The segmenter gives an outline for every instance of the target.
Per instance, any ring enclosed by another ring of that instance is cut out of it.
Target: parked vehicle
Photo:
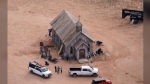
[[[84,76],[98,76],[98,69],[96,68],[94,68],[90,66],[81,66],[81,68],[69,68],[69,71],[68,71],[71,76],[75,77],[79,75]]]
[[[135,10],[126,9],[122,9],[122,18],[125,18],[126,16],[130,16],[130,20],[133,24],[137,24],[139,21],[143,21],[143,17],[144,13],[143,11]]]
[[[31,73],[34,73],[39,75],[43,77],[43,78],[47,78],[51,76],[52,74],[50,70],[49,70],[44,66],[42,66],[38,63],[34,61],[33,62],[29,62],[29,67],[28,68]]]
[[[112,82],[110,80],[102,78],[96,78],[92,80],[92,84],[112,84]]]

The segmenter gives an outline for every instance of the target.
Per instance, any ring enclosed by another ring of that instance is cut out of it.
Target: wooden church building
[[[64,10],[60,11],[62,12],[49,24],[52,26],[52,40],[56,45],[60,50],[61,48],[61,52],[71,58],[74,57],[72,58],[78,59],[87,58],[93,51],[93,42],[94,42],[87,31],[80,22],[81,21],[74,17],[74,16],[64,9]]]

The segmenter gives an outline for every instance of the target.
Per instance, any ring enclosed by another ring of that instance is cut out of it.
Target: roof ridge
[[[65,11],[67,15],[68,15],[72,22],[76,24],[77,22],[78,21],[77,18],[70,13],[66,10]],[[76,21],[76,22],[74,21],[75,19]]]
[[[86,29],[82,27],[82,32],[81,33],[88,37],[90,39],[94,42],[94,41],[91,37],[91,36],[87,31]]]
[[[77,37],[77,35],[78,35],[82,33],[82,34],[92,40],[92,39],[89,34],[83,26],[82,27],[82,31],[78,32],[77,33],[76,28],[78,20],[78,19],[70,13],[65,9],[64,9],[59,13],[61,14],[58,14],[54,20],[50,23],[53,28],[62,41],[63,43],[67,45],[68,44],[72,41],[74,40],[72,39]]]
[[[55,19],[50,23],[51,25],[55,23],[58,19],[59,17],[60,19],[61,15],[65,13],[66,9],[64,9],[55,17],[57,18],[53,18]]]
[[[88,47],[89,47],[87,43],[80,39],[74,44],[75,48],[77,48],[78,50],[79,46],[81,46],[83,44],[87,46]]]

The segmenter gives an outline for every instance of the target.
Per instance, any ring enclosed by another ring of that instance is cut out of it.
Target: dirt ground
[[[43,41],[44,43],[48,42],[48,38],[45,37],[46,34],[48,34],[48,28],[51,28],[50,23],[64,8],[69,12],[76,17],[81,16],[80,20],[89,33],[93,39],[95,41],[99,40],[103,42],[103,46],[100,46],[103,50],[106,56],[106,60],[104,60],[104,55],[100,55],[100,57],[97,57],[93,63],[89,64],[99,69],[99,75],[105,78],[109,79],[115,84],[143,84],[143,23],[141,22],[135,25],[129,23],[129,17],[122,19],[121,16],[121,12],[122,8],[125,8],[141,10],[143,9],[143,0],[8,0],[8,84],[91,84],[91,80],[96,77],[79,77],[73,78],[68,75],[68,67],[79,67],[82,65],[88,65],[88,63],[84,64],[80,64],[75,61],[68,62],[60,59],[57,64],[50,63],[48,67],[52,72],[52,77],[48,79],[44,79],[36,75],[29,73],[28,68],[28,63],[32,61],[36,61],[42,64],[44,64],[45,59],[40,59],[39,48],[39,42]],[[54,73],[54,65],[58,66],[62,66],[64,72],[60,74]],[[51,47],[51,55],[59,59],[58,51]],[[94,51],[99,47],[94,44]]]

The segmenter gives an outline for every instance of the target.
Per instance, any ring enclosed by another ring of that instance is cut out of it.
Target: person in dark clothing
[[[51,33],[49,30],[49,35],[50,37]]]
[[[48,66],[50,64],[46,61],[45,60],[45,65]]]
[[[51,36],[52,29],[48,29],[49,33],[49,36]]]
[[[43,53],[41,53],[41,58],[43,58]]]
[[[58,69],[57,73],[59,73],[60,69],[59,65],[58,67]]]
[[[42,45],[40,48],[40,54],[43,53],[42,49]]]
[[[50,54],[50,49],[49,51],[49,56]]]
[[[61,68],[61,74],[62,72],[62,66]]]
[[[57,67],[55,65],[55,72],[57,72]]]
[[[49,55],[48,60],[51,61],[52,61],[52,57],[53,56]]]
[[[66,60],[68,61],[68,56],[66,56]]]

